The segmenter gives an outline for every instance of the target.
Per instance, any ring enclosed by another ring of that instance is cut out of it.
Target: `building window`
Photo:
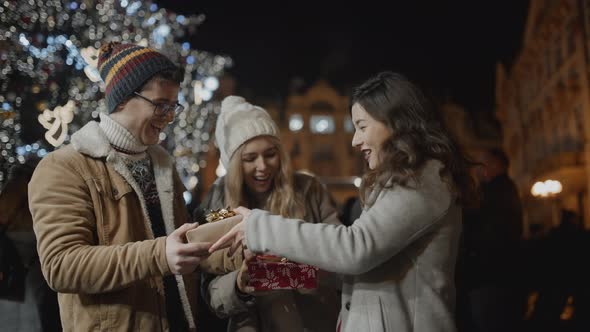
[[[299,141],[296,140],[293,146],[293,147],[290,152],[290,155],[293,159],[297,157],[301,154],[301,149]]]
[[[316,174],[322,176],[338,176],[341,170],[339,167],[335,169],[334,166],[337,161],[336,155],[334,153],[334,146],[328,145],[319,144],[314,146],[311,156],[311,170]]]
[[[551,76],[552,72],[551,64],[550,53],[549,49],[545,49],[544,57],[545,67],[546,76],[547,78]]]
[[[584,146],[584,139],[585,135],[584,130],[584,116],[583,107],[579,104],[574,110],[574,116],[576,136],[575,135],[576,143],[576,147],[578,151],[579,151],[583,150]]]
[[[312,161],[314,162],[329,161],[331,162],[335,161],[334,148],[332,145],[323,144],[319,144],[314,147],[312,153]]]
[[[571,56],[575,51],[575,35],[576,37],[574,30],[574,21],[572,18],[568,24],[566,28],[567,48],[567,52],[568,56]]]
[[[312,104],[311,107],[310,106],[312,112],[334,112],[335,110],[333,106],[333,105],[326,101],[317,101]]]
[[[299,131],[303,128],[304,124],[304,122],[303,117],[299,114],[292,114],[289,119],[289,130],[292,131]]]
[[[562,41],[561,38],[558,38],[555,43],[555,50],[554,48],[555,56],[555,69],[558,70],[560,69],[563,62],[563,61],[561,41]]]
[[[344,119],[344,125],[343,123],[344,131],[347,133],[353,133],[354,131],[354,126],[352,122],[351,118],[348,114]]]
[[[335,129],[334,118],[329,115],[312,115],[310,119],[310,128],[312,133],[317,134],[330,134],[334,133]]]

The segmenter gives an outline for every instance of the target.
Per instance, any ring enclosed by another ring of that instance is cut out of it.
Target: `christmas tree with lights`
[[[219,85],[218,77],[233,63],[230,58],[194,49],[186,40],[205,19],[204,15],[183,16],[165,9],[150,1],[116,0],[47,0],[7,0],[0,3],[0,189],[10,166],[25,162],[30,156],[43,157],[47,152],[69,141],[69,135],[106,110],[103,95],[104,87],[96,68],[96,59],[100,45],[112,41],[139,44],[157,49],[185,68],[185,76],[178,99],[186,108],[161,136],[162,143],[175,157],[178,170],[189,189],[197,184],[199,170],[203,166],[216,116],[219,112],[219,103],[210,101],[212,95]]]

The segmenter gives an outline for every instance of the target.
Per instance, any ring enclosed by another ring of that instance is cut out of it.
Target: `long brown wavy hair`
[[[350,108],[357,103],[374,119],[386,125],[394,134],[384,142],[381,151],[381,162],[379,166],[365,174],[360,188],[360,196],[363,203],[370,206],[375,202],[367,201],[368,193],[376,186],[385,187],[397,185],[408,186],[410,181],[416,181],[419,172],[428,160],[436,159],[443,164],[440,174],[441,178],[447,182],[457,198],[457,202],[465,206],[472,206],[478,202],[475,182],[469,171],[475,164],[466,157],[447,129],[440,113],[434,109],[420,89],[400,74],[389,72],[381,72],[363,83],[354,89],[351,97]]]

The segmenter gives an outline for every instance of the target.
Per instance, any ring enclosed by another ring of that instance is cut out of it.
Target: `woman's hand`
[[[243,247],[246,248],[245,240],[246,236],[245,232],[247,219],[250,214],[251,210],[243,207],[239,207],[233,210],[244,217],[243,218],[242,221],[234,226],[231,230],[222,237],[210,247],[209,252],[211,253],[218,250],[230,247],[228,255],[233,255],[238,248],[243,244]]]
[[[248,286],[249,280],[250,282],[250,277],[248,269],[248,263],[255,257],[248,249],[244,249],[244,260],[240,269],[237,276],[236,285],[240,292],[247,294],[251,294],[254,293],[254,287]]]
[[[247,208],[240,206],[236,208],[235,207],[234,211],[243,216],[243,220],[246,220],[249,215],[251,214],[251,210]]]
[[[240,269],[238,273],[236,283],[236,287],[240,293],[253,296],[263,296],[270,295],[273,291],[256,291],[254,287],[250,286],[249,284],[251,277],[248,269],[248,265],[251,261],[255,259],[255,255],[247,249],[244,249],[244,260]]]

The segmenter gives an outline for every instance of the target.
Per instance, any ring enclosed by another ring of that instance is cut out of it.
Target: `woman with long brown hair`
[[[210,248],[210,252],[231,245],[233,250],[243,243],[253,252],[270,252],[298,262],[314,265],[322,269],[344,275],[342,306],[338,328],[343,331],[455,331],[453,318],[455,291],[453,278],[461,228],[461,207],[475,197],[474,185],[469,175],[470,164],[449,134],[441,118],[417,87],[399,74],[384,71],[354,89],[351,102],[351,113],[355,131],[352,144],[360,150],[368,164],[369,171],[365,174],[360,190],[360,196],[364,205],[362,215],[350,226],[305,224],[295,218],[286,218],[264,210],[235,209],[244,216],[244,220]]]

